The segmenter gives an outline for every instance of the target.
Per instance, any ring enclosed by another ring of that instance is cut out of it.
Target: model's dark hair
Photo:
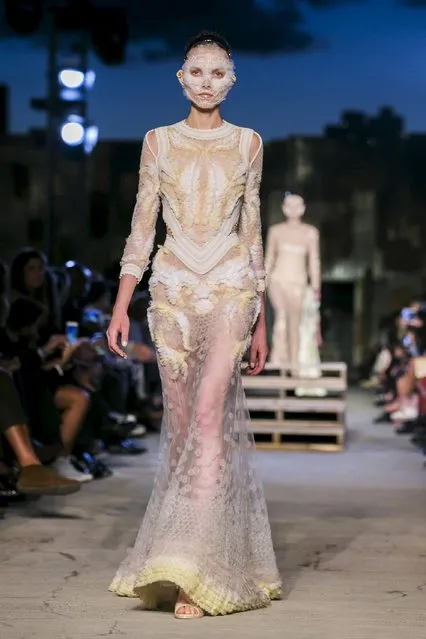
[[[225,51],[230,58],[232,53],[231,48],[227,40],[222,36],[216,32],[212,31],[202,31],[196,36],[190,39],[185,47],[184,56],[186,60],[190,51],[194,48],[200,45],[207,44],[215,44]]]

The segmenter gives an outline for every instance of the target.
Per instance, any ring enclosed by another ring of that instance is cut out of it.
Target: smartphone
[[[70,321],[66,323],[65,333],[67,341],[71,344],[75,344],[76,343],[78,339],[79,329],[79,322]]]

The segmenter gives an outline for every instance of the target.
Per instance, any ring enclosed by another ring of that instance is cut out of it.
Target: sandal
[[[174,615],[176,619],[201,619],[204,615],[204,611],[199,607],[190,601],[182,590],[180,590],[177,601],[175,605],[174,611]],[[182,612],[183,609],[189,609],[189,613]]]

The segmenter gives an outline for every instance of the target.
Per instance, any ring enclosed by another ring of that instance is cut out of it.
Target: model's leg
[[[299,370],[300,331],[300,325],[301,321],[304,296],[305,291],[303,287],[295,286],[286,290],[286,297],[288,305],[287,309],[288,334],[289,356],[292,372],[297,375]]]
[[[193,485],[199,497],[204,501],[214,497],[225,455],[225,410],[232,378],[235,372],[237,361],[240,361],[246,337],[242,339],[237,339],[234,331],[229,329],[228,320],[224,318],[214,322],[204,345],[203,361],[200,371],[200,376],[196,391],[196,400],[191,435],[194,439],[194,446],[197,453],[197,465],[198,473],[194,479]]]
[[[161,453],[168,459],[164,466],[165,473],[158,478],[165,488],[175,474],[186,443],[190,421],[190,414],[194,402],[193,385],[195,370],[195,363],[191,347],[190,320],[184,312],[173,307],[160,297],[160,301],[154,303],[149,312],[150,329],[157,352],[159,369],[162,383],[163,401],[163,415]]]
[[[182,478],[189,477],[194,510],[200,522],[197,527],[200,539],[193,538],[194,547],[203,543],[203,538],[208,540],[209,549],[219,549],[224,535],[227,504],[232,492],[231,485],[232,456],[240,436],[238,412],[239,408],[236,398],[236,390],[239,386],[240,362],[248,344],[247,340],[254,317],[256,306],[255,298],[240,296],[235,292],[233,301],[224,304],[207,320],[203,319],[202,339],[198,346],[197,357],[199,361],[195,384],[195,403],[192,408],[190,429],[187,436],[187,446],[192,452],[191,461],[181,463]],[[180,590],[174,614],[179,618],[198,618],[203,615],[201,608],[193,603],[184,590]]]

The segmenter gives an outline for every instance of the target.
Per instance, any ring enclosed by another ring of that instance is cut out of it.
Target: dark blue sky
[[[317,52],[293,55],[262,58],[236,56],[238,82],[224,107],[224,116],[233,123],[255,127],[266,140],[294,134],[320,134],[325,123],[337,122],[341,109],[350,108],[374,112],[382,105],[391,105],[406,118],[407,131],[426,131],[426,10],[410,10],[399,7],[391,0],[370,0],[327,11],[306,12],[307,26],[327,46]],[[141,138],[147,129],[181,119],[186,116],[187,106],[175,77],[178,63],[150,64],[140,61],[136,51],[130,51],[131,60],[124,68],[108,69],[93,61],[98,78],[90,100],[90,114],[99,127],[102,138]],[[11,123],[13,131],[20,132],[43,122],[42,117],[29,109],[29,99],[44,95],[46,60],[42,51],[29,48],[24,42],[4,42],[0,43],[0,81],[9,84],[12,90],[12,112]]]

